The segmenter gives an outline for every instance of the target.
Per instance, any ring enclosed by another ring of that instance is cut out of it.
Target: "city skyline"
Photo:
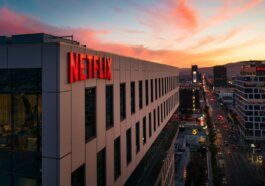
[[[200,2],[193,0],[181,0],[177,1],[169,0],[164,1],[148,0],[144,2],[138,1],[100,1],[102,2],[92,1],[71,0],[63,1],[29,1],[25,2],[13,1],[4,1],[0,0],[0,35],[7,35],[43,32],[60,36],[65,35],[74,35],[74,39],[84,44],[89,48],[111,52],[127,56],[148,60],[180,67],[190,67],[191,64],[197,64],[201,67],[210,66],[245,60],[261,60],[265,59],[265,37],[265,22],[263,19],[263,13],[265,10],[265,2],[262,0],[236,0],[232,2],[225,0],[209,0]]]

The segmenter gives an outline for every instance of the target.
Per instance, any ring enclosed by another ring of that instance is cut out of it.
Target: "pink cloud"
[[[198,18],[199,16],[195,9],[194,9],[189,5],[187,4],[186,0],[181,0],[177,1],[173,0],[167,0],[163,5],[159,6],[154,6],[146,8],[147,7],[140,7],[140,8],[144,13],[145,11],[145,17],[142,18],[138,20],[139,23],[146,26],[159,30],[163,29],[167,27],[171,26],[177,29],[192,30],[196,29],[198,26]]]
[[[105,30],[95,30],[87,28],[61,28],[48,25],[43,23],[39,21],[35,18],[32,18],[15,12],[6,7],[2,7],[1,9],[0,7],[0,34],[3,35],[12,35],[30,33],[44,33],[51,34],[59,36],[66,35],[74,35],[75,39],[83,41],[90,44],[95,44],[99,42],[99,38],[97,38],[101,35],[104,35],[109,33],[109,31]]]
[[[176,23],[174,24],[181,25],[181,27],[186,29],[188,30],[192,30],[196,28],[197,28],[198,24],[198,16],[195,10],[191,7],[187,5],[186,0],[179,0],[177,5],[174,4],[173,1],[170,3],[173,8],[172,11],[172,16]]]

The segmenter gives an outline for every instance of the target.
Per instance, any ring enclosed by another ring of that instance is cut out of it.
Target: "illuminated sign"
[[[192,133],[193,135],[197,135],[198,134],[198,130],[196,129],[192,129]]]
[[[257,66],[256,71],[265,71],[265,67],[258,67]]]
[[[259,66],[261,67],[256,67],[256,75],[263,75],[261,76],[265,75],[265,66]]]
[[[69,52],[68,55],[68,81],[69,83],[73,83],[77,81],[81,81],[83,80],[96,78],[103,79],[111,80],[112,78],[111,67],[112,63],[112,59],[109,57],[102,57],[95,55],[86,54]]]

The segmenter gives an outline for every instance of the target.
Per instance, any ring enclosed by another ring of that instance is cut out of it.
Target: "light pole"
[[[255,147],[256,147],[254,143],[253,142],[250,146],[252,149],[252,161],[254,161]]]

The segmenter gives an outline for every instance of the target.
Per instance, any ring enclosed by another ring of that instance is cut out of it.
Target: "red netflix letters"
[[[102,57],[94,55],[84,54],[70,52],[68,53],[69,67],[69,71],[68,82],[70,83],[74,83],[74,82],[83,80],[91,78],[95,78],[111,80],[112,78],[111,67],[112,63],[112,59],[108,57]]]

